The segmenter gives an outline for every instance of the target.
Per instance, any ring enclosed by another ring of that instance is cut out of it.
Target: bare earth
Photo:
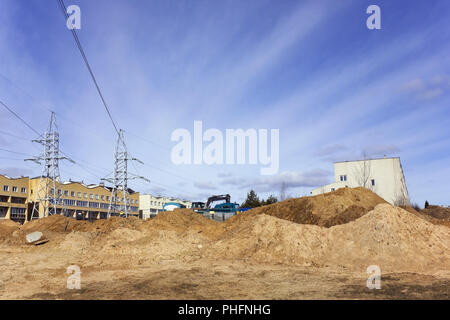
[[[252,265],[237,261],[201,261],[185,264],[169,260],[150,266],[111,266],[106,268],[102,266],[93,266],[83,267],[81,263],[75,259],[62,259],[56,262],[50,253],[44,254],[12,250],[2,247],[0,251],[3,272],[0,279],[0,299],[449,299],[450,277],[423,275],[415,273],[393,273],[382,276],[382,286],[380,290],[366,288],[366,276],[365,271],[358,273],[329,268],[293,267],[278,265]],[[81,267],[81,290],[70,290],[66,288],[66,266],[77,262]]]

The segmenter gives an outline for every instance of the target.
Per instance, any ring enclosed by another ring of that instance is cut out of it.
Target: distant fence
[[[204,212],[206,213],[199,213],[202,215],[206,218],[220,222],[226,221],[228,219],[232,216],[236,214],[232,212],[222,212],[208,213]]]

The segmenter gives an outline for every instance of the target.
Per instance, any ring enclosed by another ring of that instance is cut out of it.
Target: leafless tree
[[[286,200],[286,183],[284,182],[282,182],[280,189],[280,201],[282,201]]]
[[[396,196],[394,201],[394,205],[399,207],[403,207],[410,206],[410,202],[408,196],[408,194],[406,188],[402,187],[401,190]]]
[[[356,168],[354,173],[355,179],[358,185],[372,190],[374,187],[371,182],[371,162],[368,158],[368,157],[365,151],[363,154],[363,160],[359,161],[358,163],[358,167]]]

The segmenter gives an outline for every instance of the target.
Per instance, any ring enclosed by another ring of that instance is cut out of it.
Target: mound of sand
[[[77,231],[69,233],[65,236],[63,240],[59,245],[59,249],[72,253],[72,254],[76,252],[80,253],[86,250],[90,247],[92,239],[95,238],[93,234],[86,232],[82,232]]]
[[[69,233],[74,231],[108,233],[119,228],[137,229],[142,224],[142,220],[135,217],[124,218],[118,217],[112,217],[109,219],[101,219],[91,222],[89,221],[77,220],[59,215],[53,215],[48,217],[32,221],[23,225],[21,229],[26,232],[41,231],[48,231],[62,233]]]
[[[120,228],[124,228],[136,230],[140,227],[143,221],[136,217],[130,217],[126,218],[118,217],[112,217],[108,219],[104,219],[96,220],[88,225],[89,226],[86,231],[98,232],[103,233],[108,233]]]
[[[411,207],[407,206],[408,207],[402,207],[402,208],[411,213],[419,217],[436,225],[441,225],[445,226],[450,227],[450,216],[446,215],[448,214],[450,215],[450,209],[445,208],[436,206],[431,206],[430,210],[429,208],[418,211]],[[448,210],[448,212],[445,211]]]
[[[434,225],[400,208],[385,204],[378,206],[368,214],[350,223],[330,228],[327,239],[327,246],[322,259],[328,262],[337,264],[341,263],[364,266],[370,264],[379,265],[382,269],[388,269],[394,271],[401,270],[426,272],[432,270],[448,270],[450,263],[450,230],[446,227]]]
[[[234,259],[267,263],[310,264],[315,260],[317,255],[323,250],[322,246],[322,242],[327,233],[325,228],[312,225],[304,225],[262,214],[246,214],[233,217],[225,222],[225,230],[220,239],[209,249],[208,254],[212,257],[230,259]]]
[[[47,231],[63,233],[68,233],[74,231],[88,231],[89,227],[91,223],[87,221],[83,221],[77,220],[63,216],[59,215],[52,215],[47,217],[40,219],[33,220],[29,222],[24,224],[21,228],[21,230],[28,233],[36,231],[40,231],[42,232]]]
[[[429,272],[433,270],[447,270],[450,263],[450,230],[445,227],[434,225],[400,208],[394,207],[388,204],[381,204],[364,216],[350,223],[327,228],[311,225],[301,225],[269,216],[252,214],[238,216],[226,222],[226,231],[223,236],[208,253],[212,256],[221,257],[228,259],[240,259],[258,262],[282,263],[325,266],[332,265],[361,269],[373,264],[380,266],[382,270],[399,271],[414,271]]]
[[[0,222],[0,234],[9,235],[11,244],[16,239],[24,240],[23,235],[36,230],[41,231],[52,240],[44,248],[57,248],[62,255],[83,257],[85,265],[113,265],[117,267],[147,263],[170,263],[174,261],[192,262],[200,259],[221,260],[243,260],[251,263],[326,266],[334,266],[363,271],[370,265],[379,265],[384,272],[412,272],[431,273],[450,269],[450,228],[433,224],[415,214],[387,204],[380,204],[363,216],[357,217],[356,209],[365,211],[367,199],[356,200],[357,195],[373,197],[364,189],[344,190],[337,193],[311,199],[291,199],[280,204],[282,209],[293,203],[306,201],[306,214],[300,213],[300,217],[310,216],[309,222],[316,218],[319,224],[336,218],[339,212],[347,212],[347,216],[355,220],[343,224],[327,227],[310,224],[299,224],[297,216],[290,212],[292,221],[261,213],[255,210],[233,217],[222,223],[207,219],[188,209],[183,209],[161,213],[153,219],[145,221],[134,219],[115,218],[93,222],[79,221],[60,216],[53,216],[28,223],[21,227],[10,221]],[[326,207],[321,200],[333,209],[325,212]],[[378,198],[374,197],[370,200],[375,202]]]
[[[12,234],[20,228],[20,224],[8,219],[3,219],[1,220],[0,221],[0,239],[5,239],[11,237]]]
[[[269,215],[301,224],[310,224],[328,227],[349,222],[354,220],[362,216],[371,210],[377,205],[383,203],[387,202],[368,189],[360,187],[357,188],[342,188],[332,192],[310,197],[306,197],[290,199],[277,203],[252,209],[249,212]]]
[[[201,233],[210,238],[216,238],[222,233],[223,229],[221,223],[206,218],[190,209],[175,209],[174,211],[160,212],[155,218],[145,221],[141,226],[141,230],[171,230],[179,232],[194,231]]]

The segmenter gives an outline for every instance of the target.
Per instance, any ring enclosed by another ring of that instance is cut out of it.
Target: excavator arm
[[[205,208],[209,209],[211,204],[212,203],[216,201],[225,200],[227,203],[230,202],[231,198],[229,194],[225,194],[227,195],[216,195],[209,197],[206,203]]]

